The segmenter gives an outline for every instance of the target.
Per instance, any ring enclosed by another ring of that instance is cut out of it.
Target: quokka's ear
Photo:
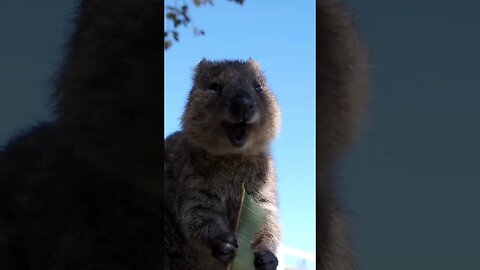
[[[260,63],[254,60],[250,57],[249,57],[247,61],[248,64],[258,71],[261,71],[261,67]]]
[[[204,56],[199,63],[196,65],[199,66],[204,65],[208,63],[209,62]]]

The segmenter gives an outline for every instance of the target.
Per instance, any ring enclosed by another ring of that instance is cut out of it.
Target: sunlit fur
[[[273,160],[269,151],[269,145],[278,131],[280,123],[280,113],[279,106],[257,64],[252,60],[245,61],[233,60],[212,61],[202,60],[195,69],[193,84],[182,119],[182,130],[168,136],[165,142],[165,181],[167,208],[166,230],[167,252],[176,256],[168,256],[170,269],[213,270],[224,270],[227,266],[212,256],[212,247],[210,243],[224,233],[234,234],[240,200],[240,190],[243,182],[247,191],[267,212],[267,221],[253,240],[252,246],[254,250],[267,250],[275,253],[280,240],[280,224],[278,214],[277,182]],[[257,109],[257,115],[252,117],[253,126],[247,141],[242,147],[236,147],[231,144],[222,126],[222,122],[232,122],[229,112],[231,98],[241,91],[247,91],[254,100],[254,105]],[[208,89],[213,81],[223,86],[221,91]],[[256,91],[254,86],[262,85],[261,91]]]
[[[189,96],[182,119],[183,130],[191,143],[206,150],[210,153],[215,155],[230,154],[255,154],[265,150],[278,132],[280,124],[280,110],[276,100],[267,83],[259,67],[253,60],[243,61],[212,61],[202,60],[195,69],[194,84]],[[227,121],[229,117],[228,110],[231,97],[240,90],[247,91],[254,100],[254,105],[257,109],[256,121],[252,125],[252,129],[246,144],[242,148],[233,147],[225,133],[222,122]],[[207,89],[212,82],[220,82],[224,87],[220,92]],[[257,83],[262,86],[261,92],[256,92],[254,88]]]

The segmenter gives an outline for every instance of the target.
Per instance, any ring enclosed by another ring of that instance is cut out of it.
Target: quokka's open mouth
[[[238,123],[233,124],[229,123],[224,123],[224,127],[226,134],[233,146],[241,148],[246,142],[249,136],[251,129],[251,125],[247,124],[247,123],[243,121]]]

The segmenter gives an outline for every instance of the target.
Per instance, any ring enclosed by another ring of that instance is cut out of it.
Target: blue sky
[[[187,96],[192,84],[192,68],[204,57],[211,60],[226,59],[246,59],[250,57],[259,62],[266,75],[271,88],[279,100],[283,115],[282,126],[279,136],[271,146],[278,172],[281,219],[283,230],[282,244],[310,251],[315,251],[315,1],[299,1],[294,4],[290,1],[248,1],[242,6],[223,0],[217,0],[213,7],[190,8],[194,25],[205,30],[206,35],[202,37],[195,37],[190,29],[180,29],[180,43],[175,43],[165,54],[165,136],[179,129],[180,118]]]

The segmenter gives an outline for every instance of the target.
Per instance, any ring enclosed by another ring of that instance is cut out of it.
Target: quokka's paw
[[[255,258],[254,259],[254,265],[256,270],[276,270],[278,264],[278,260],[277,258],[271,251],[267,250],[259,250],[261,251],[256,251],[254,254]]]
[[[231,262],[235,256],[238,246],[234,233],[224,233],[214,239],[211,244],[212,255],[219,260],[226,263]]]

